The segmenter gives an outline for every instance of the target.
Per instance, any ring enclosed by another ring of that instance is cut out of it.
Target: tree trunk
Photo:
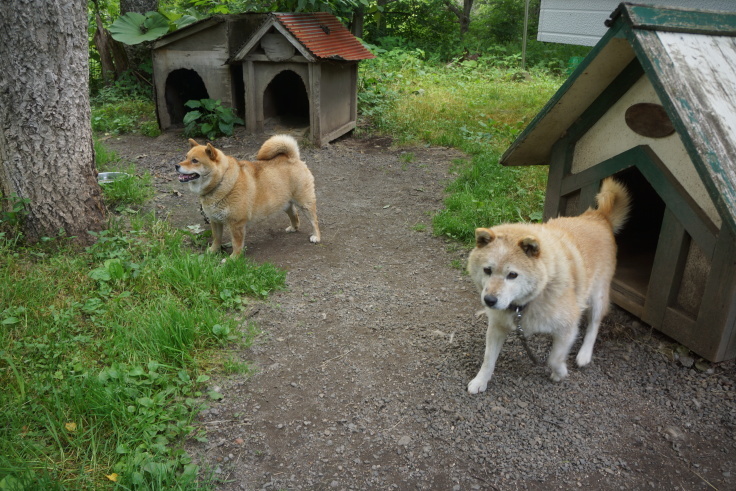
[[[363,8],[356,8],[353,12],[350,28],[351,33],[355,36],[362,39],[364,26],[365,13]]]
[[[470,17],[474,0],[463,0],[463,6],[462,10],[456,5],[455,0],[444,0],[445,4],[449,10],[455,14],[460,25],[460,37],[464,39],[464,35],[468,32],[471,19]]]
[[[88,90],[87,1],[83,0],[3,0],[0,4],[0,18],[4,24],[0,32],[0,57],[3,61],[3,74],[0,78],[0,182],[5,207],[7,197],[13,194],[30,201],[23,228],[26,239],[32,242],[44,237],[56,237],[61,231],[82,244],[92,242],[88,232],[101,230],[105,217],[100,187],[96,178]]]
[[[100,62],[102,70],[103,79],[105,84],[109,84],[113,81],[117,80],[128,68],[128,61],[126,52],[123,44],[113,39],[108,30],[104,28],[100,15],[96,11],[95,16],[97,28],[93,37],[93,41],[100,56]]]
[[[159,0],[120,0],[120,15],[123,15],[129,12],[135,12],[144,14],[150,11],[156,11],[158,7]]]

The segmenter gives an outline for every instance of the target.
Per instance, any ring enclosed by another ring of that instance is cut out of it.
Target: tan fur
[[[199,195],[203,211],[210,221],[213,237],[209,252],[217,252],[221,249],[223,228],[226,224],[230,231],[233,247],[231,258],[237,258],[243,250],[246,223],[285,210],[292,224],[285,230],[290,233],[299,229],[298,207],[305,210],[314,230],[309,240],[315,244],[320,241],[320,233],[316,211],[316,200],[313,175],[301,159],[297,143],[292,137],[285,135],[276,135],[267,140],[260,149],[255,162],[235,160],[210,144],[201,145],[190,138],[189,142],[191,147],[185,160],[176,165],[181,182],[188,182],[190,189]]]
[[[616,267],[616,245],[613,233],[622,227],[629,213],[630,197],[623,185],[610,178],[604,180],[597,198],[598,209],[589,209],[580,216],[555,218],[544,224],[507,224],[476,230],[476,246],[469,256],[468,271],[479,291],[488,319],[484,360],[478,375],[468,384],[468,391],[472,394],[484,391],[493,373],[496,361],[507,335],[515,329],[516,307],[522,307],[522,328],[525,336],[541,333],[552,335],[553,341],[547,363],[552,371],[551,378],[558,382],[567,376],[566,359],[578,333],[578,327],[582,314],[587,311],[588,327],[576,360],[577,366],[586,366],[590,361],[599,325],[608,308],[610,285]]]

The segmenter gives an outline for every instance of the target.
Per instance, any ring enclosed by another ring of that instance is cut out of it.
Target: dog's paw
[[[568,371],[565,365],[561,366],[562,367],[553,368],[550,377],[552,381],[556,382],[560,382],[568,377]]]
[[[591,362],[592,356],[592,352],[588,351],[583,348],[578,353],[576,357],[576,363],[578,367],[583,367],[587,365]]]
[[[315,235],[311,235],[309,239],[311,243],[318,243],[320,242],[320,238]]]
[[[488,381],[485,381],[476,377],[468,384],[468,392],[471,394],[477,394],[486,390]]]
[[[285,231],[288,233],[293,233],[297,231],[296,227],[290,226],[285,229]]]
[[[486,314],[486,310],[484,309],[480,309],[482,310],[478,310],[475,314],[476,319],[477,318],[481,318],[482,316]]]

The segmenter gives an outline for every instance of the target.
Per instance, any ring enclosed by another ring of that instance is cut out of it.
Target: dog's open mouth
[[[181,174],[180,172],[179,177],[179,181],[183,183],[189,182],[199,178],[201,176],[200,175],[196,173],[186,174]]]

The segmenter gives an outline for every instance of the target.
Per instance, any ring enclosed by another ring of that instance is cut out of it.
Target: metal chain
[[[540,365],[544,365],[544,360],[540,360],[534,353],[531,349],[528,343],[521,324],[523,306],[516,306],[514,315],[516,323],[515,331],[521,338],[524,347],[529,357],[535,364]]]

